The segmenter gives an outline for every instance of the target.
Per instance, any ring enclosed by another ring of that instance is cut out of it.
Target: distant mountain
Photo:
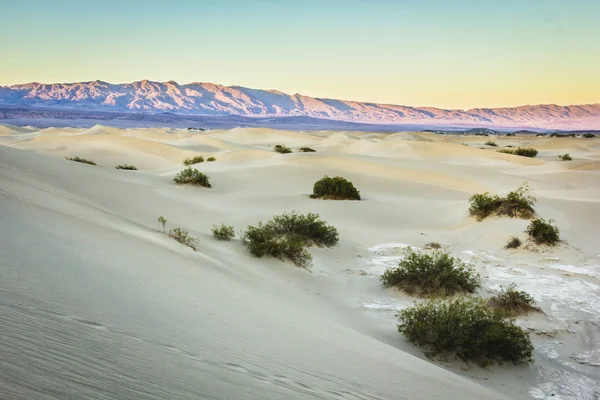
[[[182,115],[265,117],[304,117],[371,124],[401,124],[476,127],[570,129],[592,129],[600,127],[600,104],[567,106],[549,105],[522,106],[511,108],[479,108],[467,110],[450,110],[428,107],[417,107],[315,98],[298,94],[291,95],[273,90],[260,90],[234,86],[225,86],[208,83],[193,83],[181,85],[173,81],[165,82],[155,82],[145,80],[126,84],[112,84],[100,81],[60,84],[50,84],[32,83],[0,87],[0,105],[10,105],[44,107],[53,109],[103,111],[153,114],[165,112]]]

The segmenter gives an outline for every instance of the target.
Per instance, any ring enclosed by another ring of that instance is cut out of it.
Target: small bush
[[[514,249],[519,248],[522,244],[521,240],[517,237],[512,236],[505,246],[505,249]]]
[[[470,204],[469,213],[480,221],[493,214],[501,216],[504,215],[511,217],[525,218],[526,219],[532,218],[535,213],[533,207],[537,199],[529,194],[529,188],[526,184],[521,186],[516,190],[508,193],[505,198],[487,193],[473,195],[469,200]]]
[[[582,137],[585,138],[595,138],[595,135],[591,133],[585,133],[587,134],[583,134]]]
[[[318,214],[310,213],[305,215],[292,212],[273,217],[267,224],[260,223],[256,226],[248,226],[247,230],[242,235],[242,241],[253,256],[260,257],[267,255],[281,259],[289,259],[297,265],[303,267],[308,267],[313,258],[304,248],[313,245],[321,247],[332,247],[338,243],[339,237],[337,230],[320,219]]]
[[[204,157],[200,156],[196,156],[192,158],[187,158],[183,160],[183,164],[186,166],[188,166],[204,162]]]
[[[424,247],[426,249],[441,249],[441,247],[440,243],[434,242],[429,242],[431,243],[427,243]]]
[[[333,177],[333,178],[325,176],[314,184],[311,198],[319,199],[338,200],[361,200],[360,193],[351,182],[341,177]]]
[[[541,218],[537,218],[532,220],[528,226],[526,231],[531,239],[534,243],[539,244],[553,245],[557,244],[560,240],[558,227],[551,224],[555,221],[551,220],[547,222]]]
[[[275,149],[275,151],[279,153],[284,154],[292,153],[292,150],[288,147],[281,145],[276,145],[274,149]]]
[[[494,147],[495,147],[499,146],[494,142],[492,141],[488,141],[484,144],[486,145]]]
[[[162,229],[164,233],[165,231],[165,226],[167,222],[167,220],[162,216],[161,215],[158,219],[158,222],[162,225]]]
[[[179,228],[174,228],[169,232],[169,236],[177,241],[182,244],[191,248],[195,251],[197,251],[196,244],[198,240],[188,235],[190,234],[188,232]]]
[[[560,155],[558,157],[559,160],[564,161],[572,161],[572,160],[571,156],[567,153]]]
[[[86,164],[91,165],[97,165],[96,163],[90,160],[89,160],[76,156],[74,157],[66,157],[66,159],[72,161]]]
[[[220,226],[216,226],[218,225],[213,226],[212,230],[211,230],[214,237],[215,238],[219,240],[228,241],[232,239],[235,235],[233,227],[223,224]]]
[[[514,137],[515,135],[515,133],[508,133],[504,136],[510,137]]]
[[[209,162],[215,162],[216,160],[217,159],[213,156],[209,157],[208,157],[206,161]]]
[[[533,158],[537,156],[538,152],[535,148],[529,148],[519,147],[514,150],[514,154],[519,156],[530,157],[528,158]]]
[[[178,184],[186,184],[197,185],[209,188],[211,187],[208,176],[207,176],[196,169],[189,167],[183,170],[178,174],[177,174],[173,180]]]
[[[115,167],[116,169],[127,170],[138,170],[136,169],[138,168],[133,165],[125,164],[121,164],[123,165],[118,165]]]
[[[452,256],[447,252],[435,250],[430,254],[424,252],[418,253],[409,247],[405,251],[405,257],[397,267],[388,268],[382,275],[380,279],[384,287],[397,287],[412,295],[417,294],[423,296],[445,296],[463,292],[472,293],[481,285],[480,277],[471,266]]]
[[[313,149],[308,147],[301,147],[299,150],[299,152],[315,152],[317,151]]]
[[[515,364],[528,363],[532,362],[533,346],[528,334],[502,313],[487,306],[484,300],[475,298],[469,299],[459,297],[450,301],[433,300],[415,305],[400,311],[398,315],[399,320],[398,329],[411,342],[426,349],[427,356],[435,356],[447,354],[454,354],[465,361],[473,361],[482,366],[498,363],[511,362]]]
[[[498,149],[497,152],[501,153],[514,155],[514,149],[504,148],[500,149]]]
[[[513,317],[535,311],[540,311],[540,309],[534,306],[535,302],[534,298],[526,292],[517,290],[516,285],[512,284],[507,287],[501,287],[501,292],[495,295],[488,300],[487,304],[492,308],[502,311],[506,316]]]

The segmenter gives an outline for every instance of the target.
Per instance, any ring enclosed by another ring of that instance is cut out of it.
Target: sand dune
[[[495,139],[499,146],[522,143],[539,148],[544,154],[533,160],[480,149],[489,138],[440,136],[410,132],[391,135],[306,133],[257,129],[191,133],[179,130],[140,129],[120,130],[112,128],[32,130],[0,126],[4,146],[0,146],[0,379],[0,398],[31,399],[89,398],[94,399],[495,399],[558,398],[589,399],[600,390],[600,373],[589,364],[573,365],[572,355],[600,353],[597,330],[600,312],[600,271],[597,238],[600,213],[600,176],[595,169],[575,170],[579,166],[600,162],[597,140],[507,137]],[[420,247],[438,240],[460,258],[473,262],[486,279],[485,291],[514,280],[534,295],[547,315],[518,321],[535,332],[548,331],[554,337],[533,334],[537,362],[531,367],[496,367],[486,370],[457,363],[433,363],[397,333],[394,312],[413,301],[407,296],[381,289],[376,280],[383,266],[397,261],[397,250],[407,244]],[[332,249],[311,249],[315,263],[309,272],[277,260],[251,258],[239,241],[217,242],[210,235],[210,226],[222,223],[234,225],[237,230],[289,210],[317,212],[340,231],[340,244]],[[527,220],[493,219],[479,224],[467,216],[468,196],[483,191],[506,193],[527,180],[538,198],[537,212],[556,221],[566,242],[556,249],[539,252],[506,250],[502,248],[510,235],[523,235]],[[335,202],[309,199],[314,181],[325,175],[343,175],[356,183],[365,201]],[[171,178],[182,168],[181,159],[194,155],[217,155],[217,161],[194,166],[210,176],[212,189],[175,186]],[[164,236],[155,219],[162,214],[170,227],[181,227],[200,239],[197,253]],[[314,147],[318,152],[281,155],[273,151],[274,144]],[[63,158],[76,155],[95,160],[100,166],[81,165]],[[114,170],[116,163],[131,163],[141,169],[135,172]],[[573,162],[556,161],[559,150],[579,157]]]

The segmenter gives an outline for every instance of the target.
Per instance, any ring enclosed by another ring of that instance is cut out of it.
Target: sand
[[[532,146],[541,151],[536,160],[502,154],[484,144],[490,137],[444,136],[414,132],[393,134],[274,131],[265,129],[240,129],[194,133],[176,129],[58,128],[43,129],[0,126],[0,209],[0,397],[10,399],[306,399],[591,399],[600,392],[600,327],[600,254],[597,247],[600,201],[600,139],[515,137],[496,138],[497,145]],[[399,250],[406,245],[421,247],[434,240],[458,256],[473,263],[486,279],[482,296],[511,281],[531,292],[546,314],[519,318],[518,323],[531,330],[536,349],[534,366],[481,368],[460,363],[429,360],[396,331],[394,313],[412,303],[411,297],[378,286],[379,273],[399,260]],[[332,249],[310,249],[315,261],[309,272],[279,260],[251,258],[239,241],[218,242],[209,235],[212,224],[234,224],[236,231],[290,209],[317,213],[340,230],[340,244]],[[468,216],[468,197],[477,192],[505,193],[527,181],[538,199],[537,212],[556,221],[566,242],[554,249],[508,251],[502,248],[511,235],[523,236],[527,220],[495,219],[477,222]],[[340,175],[352,180],[364,196],[362,202],[335,202],[309,199],[313,183],[324,175]],[[210,177],[213,189],[178,187],[171,180],[182,167],[181,159],[194,155],[215,156],[218,161],[195,166]],[[157,218],[162,215],[168,220],[167,227],[181,227],[200,240],[197,253],[162,234]],[[317,153],[277,154],[271,149],[277,144],[313,147]],[[100,165],[95,167],[64,160],[75,155],[91,159]],[[136,164],[138,171],[115,170],[115,164]],[[559,162],[556,155],[569,152],[575,161]]]

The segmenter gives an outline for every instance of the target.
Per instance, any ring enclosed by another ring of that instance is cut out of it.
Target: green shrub
[[[501,153],[514,155],[515,150],[507,148],[501,148],[503,149],[498,149],[497,152]]]
[[[317,199],[340,200],[361,200],[360,193],[351,182],[341,177],[329,177],[325,176],[313,185],[313,194],[309,197]]]
[[[191,248],[195,251],[197,251],[196,244],[198,240],[188,235],[190,234],[188,232],[179,228],[174,228],[169,232],[169,236],[177,241],[182,244]]]
[[[208,157],[206,161],[208,162],[212,162],[216,161],[216,158],[213,156],[209,157]]]
[[[274,149],[275,149],[276,152],[283,154],[291,153],[292,151],[290,148],[282,145],[276,145]]]
[[[196,156],[192,158],[187,158],[183,160],[183,163],[185,166],[189,166],[195,164],[201,163],[205,161],[203,156]]]
[[[209,188],[211,187],[208,176],[207,176],[196,169],[190,168],[192,167],[188,167],[184,169],[179,173],[175,176],[174,181],[178,184],[186,184],[197,185]]]
[[[526,292],[517,290],[515,284],[512,284],[507,287],[501,287],[501,292],[493,296],[488,300],[487,304],[492,308],[499,310],[505,314],[506,316],[513,317],[535,311],[540,311],[540,309],[534,306],[535,302],[534,298]]]
[[[223,224],[220,226],[216,226],[218,225],[213,226],[212,231],[214,237],[219,240],[228,241],[232,239],[235,235],[233,227]]]
[[[532,220],[528,226],[526,231],[531,239],[534,243],[539,244],[553,245],[557,244],[560,240],[558,227],[551,224],[555,221],[551,220],[547,222],[541,218],[537,218]]]
[[[581,136],[584,138],[595,138],[595,135],[591,133],[586,133]]]
[[[517,237],[512,236],[505,246],[505,249],[512,249],[519,248],[522,244],[521,240]]]
[[[499,146],[494,142],[492,141],[488,141],[484,144],[486,145],[494,147],[495,147]]]
[[[90,160],[89,160],[76,156],[74,157],[66,157],[67,160],[73,161],[90,165],[97,165],[96,163]]]
[[[313,149],[308,147],[301,147],[299,150],[299,152],[315,152],[317,151]]]
[[[138,168],[133,165],[126,164],[122,164],[115,167],[116,169],[127,170],[138,170],[136,169]]]
[[[497,151],[501,153],[510,154],[527,157],[532,158],[536,157],[538,153],[537,149],[531,148],[519,147],[515,149],[509,149],[505,148],[497,150]]]
[[[533,207],[536,201],[535,197],[530,195],[528,186],[524,184],[514,191],[508,193],[505,198],[487,193],[473,195],[469,200],[470,204],[469,213],[480,221],[491,215],[496,215],[523,218],[527,219],[532,218],[535,213]]]
[[[162,216],[161,215],[158,219],[158,222],[162,225],[162,229],[164,233],[165,231],[165,226],[167,222],[167,220]]]
[[[267,255],[281,259],[289,259],[297,265],[303,267],[309,267],[312,257],[304,248],[313,245],[320,247],[332,247],[338,243],[339,237],[337,230],[320,219],[318,214],[311,213],[304,215],[294,211],[274,217],[264,225],[260,223],[256,226],[248,226],[247,230],[241,235],[242,241],[253,256],[260,257]]]
[[[450,354],[454,354],[465,361],[473,361],[482,366],[498,363],[511,362],[515,364],[528,363],[532,362],[533,347],[529,335],[501,312],[488,307],[484,300],[476,298],[468,299],[460,297],[449,301],[433,300],[415,305],[400,311],[398,315],[399,322],[398,329],[411,342],[425,349],[428,356],[436,356]]]
[[[424,252],[418,253],[409,247],[405,251],[404,258],[397,267],[390,267],[383,273],[380,279],[384,287],[397,287],[410,294],[416,294],[422,296],[445,296],[457,293],[473,293],[481,284],[480,276],[475,271],[473,267],[452,256],[447,252],[435,250],[430,254]]]
[[[572,159],[568,152],[564,154],[558,156],[559,161],[560,160],[565,161],[572,161]]]

